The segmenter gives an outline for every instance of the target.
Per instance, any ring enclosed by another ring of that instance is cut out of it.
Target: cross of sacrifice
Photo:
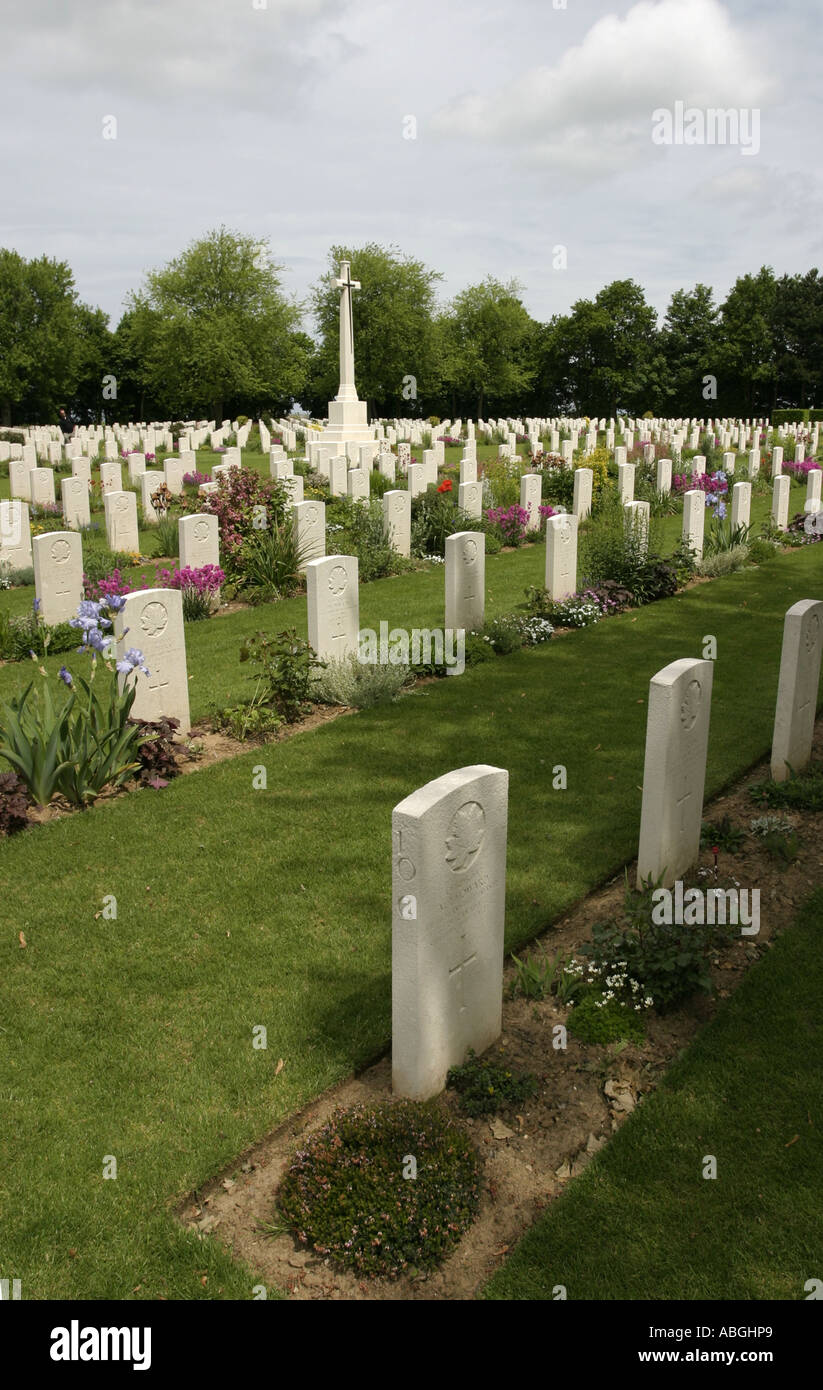
[[[361,282],[351,280],[350,266],[348,262],[343,262],[340,266],[345,268],[345,278],[339,277],[335,279],[335,286],[341,290],[341,313],[343,309],[343,297],[346,296],[348,301],[348,320],[350,347],[352,354],[354,345],[353,338],[352,297],[352,291],[361,289]]]

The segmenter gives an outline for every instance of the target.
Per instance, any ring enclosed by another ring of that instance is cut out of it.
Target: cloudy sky
[[[0,57],[4,117],[0,131],[0,243],[30,257],[48,253],[71,263],[81,297],[119,319],[127,291],[205,231],[221,224],[268,240],[287,290],[299,299],[324,268],[330,244],[392,243],[444,273],[443,299],[488,275],[521,281],[529,311],[543,320],[616,278],[635,277],[661,312],[674,288],[708,281],[722,297],[737,275],[767,262],[780,274],[823,265],[819,0],[639,0],[413,0],[28,0],[3,0]],[[659,144],[651,136],[674,104],[745,112],[740,144]]]

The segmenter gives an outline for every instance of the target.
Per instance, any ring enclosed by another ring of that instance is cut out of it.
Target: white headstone
[[[83,596],[83,563],[81,538],[76,531],[46,533],[33,538],[32,547],[36,595],[40,602],[40,614],[46,623],[53,626],[76,616],[78,606]]]
[[[426,483],[425,470],[421,464],[410,464],[407,471],[408,489],[410,496],[412,499],[426,492]]]
[[[329,459],[329,483],[331,496],[347,496],[347,483],[348,465],[345,456],[340,456]]]
[[[149,674],[120,675],[120,686],[136,684],[137,693],[130,715],[134,719],[150,722],[172,717],[180,720],[179,735],[187,735],[190,730],[189,694],[181,590],[163,589],[143,590],[127,595],[124,607],[115,619],[116,654],[119,662],[132,649],[141,652]],[[134,494],[121,494],[133,499]]]
[[[759,475],[760,465],[760,453],[759,449],[754,449],[749,452],[748,459],[748,475],[750,479],[754,479]]]
[[[626,463],[618,465],[618,491],[621,503],[625,506],[634,500],[635,472],[636,468],[635,464]]]
[[[368,503],[370,498],[370,491],[369,474],[360,468],[349,470],[347,483],[348,489],[348,496],[351,501],[363,502]]]
[[[19,499],[10,500],[2,499],[0,503],[0,569],[25,569],[32,565],[32,545],[28,503]]]
[[[682,535],[684,542],[688,545],[696,559],[702,559],[705,527],[705,493],[701,490],[696,489],[688,491],[684,494],[684,505],[682,529]]]
[[[408,490],[386,490],[382,499],[384,527],[390,544],[394,550],[408,558],[410,554],[411,544],[411,498]]]
[[[559,603],[577,590],[577,558],[578,518],[574,513],[550,516],[547,520],[546,529],[545,585],[551,599]]]
[[[528,520],[525,528],[527,532],[539,531],[541,521],[539,507],[541,503],[542,487],[542,478],[540,474],[526,474],[521,475],[520,486],[520,508],[528,513]]]
[[[270,460],[270,476],[277,480],[283,480],[290,477],[294,477],[294,465],[293,460],[284,457],[281,459]]]
[[[129,480],[130,484],[136,484],[138,479],[146,470],[146,457],[144,453],[135,451],[128,454],[126,461]]]
[[[83,478],[73,477],[64,477],[61,481],[61,493],[64,521],[67,528],[78,530],[87,528],[91,525],[89,491],[87,482]]]
[[[798,774],[806,765],[811,757],[823,650],[823,602],[806,599],[794,604],[785,614],[780,669],[771,758],[771,776],[777,782],[788,780],[791,770]]]
[[[217,514],[203,512],[187,515],[180,518],[178,524],[179,563],[181,569],[190,568],[197,569],[208,565],[219,566],[219,530]]]
[[[485,594],[485,533],[466,531],[454,533],[445,540],[445,580],[446,586],[445,627],[457,630],[473,631],[482,629],[484,622]]]
[[[50,467],[38,467],[31,470],[30,475],[31,500],[33,505],[55,505],[55,495],[54,470]]]
[[[303,558],[302,563],[325,556],[325,503],[312,499],[294,505],[291,514],[293,519],[298,547]]]
[[[636,531],[641,553],[646,554],[648,550],[650,527],[650,503],[646,501],[636,501],[626,505],[625,514],[627,524]]]
[[[308,626],[308,640],[320,660],[341,659],[358,651],[359,614],[358,575],[358,559],[351,556],[334,555],[309,561],[305,567],[307,586]]]
[[[474,481],[460,482],[458,488],[458,507],[469,517],[473,520],[480,520],[482,516],[483,485],[475,479]]]
[[[807,490],[804,509],[808,511],[821,511],[821,480],[823,480],[823,471],[819,468],[812,468],[807,475]]]
[[[774,478],[771,517],[774,524],[779,530],[786,530],[788,526],[788,515],[791,479],[788,475],[782,475]]]
[[[739,482],[732,485],[731,527],[733,531],[737,528],[749,526],[751,504],[752,486],[751,482]]]
[[[158,470],[146,470],[139,477],[141,492],[141,507],[144,526],[156,524],[159,518],[159,514],[152,505],[151,498],[164,483],[164,474]]]
[[[122,470],[119,462],[110,461],[101,463],[100,468],[100,476],[101,492],[103,496],[110,492],[119,492],[123,491],[122,482]]]
[[[638,888],[649,878],[658,886],[670,887],[696,862],[699,852],[710,716],[713,669],[713,661],[687,658],[674,661],[657,673],[650,681],[637,876]]]
[[[668,495],[671,491],[672,465],[672,460],[667,458],[662,458],[657,461],[656,478],[656,487],[659,494]]]
[[[31,502],[31,474],[33,467],[30,463],[24,460],[9,460],[9,489],[11,498],[16,498]]]
[[[173,456],[166,456],[164,463],[164,478],[166,485],[171,493],[176,496],[182,495],[184,489],[183,476],[186,470],[182,460]]]
[[[108,546],[112,550],[139,554],[139,540],[137,516],[136,495],[130,491],[107,492],[104,496],[104,512]]]
[[[283,477],[281,480],[287,493],[286,506],[292,509],[296,504],[304,502],[304,478],[300,475]]]
[[[778,477],[782,474],[782,470],[784,450],[782,446],[775,446],[772,451],[772,463],[771,474],[772,478]]]
[[[578,521],[582,521],[591,513],[593,489],[593,471],[588,468],[579,468],[574,471],[573,490],[573,512]]]
[[[392,995],[392,1087],[395,1094],[422,1101],[443,1091],[449,1067],[463,1063],[470,1048],[480,1055],[501,1032],[507,828],[508,772],[494,767],[478,765],[459,769],[429,783],[395,806],[392,819],[393,858]]]

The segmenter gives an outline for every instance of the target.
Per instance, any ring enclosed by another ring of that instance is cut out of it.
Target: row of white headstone
[[[0,502],[0,564],[16,568],[34,567],[35,593],[42,618],[51,626],[76,616],[77,607],[83,596],[83,556],[81,535],[73,530],[45,532],[32,538],[29,525],[27,503],[4,500]],[[181,569],[220,565],[218,516],[207,513],[197,513],[180,518],[178,522],[179,557]],[[114,528],[111,532],[112,549],[137,549],[119,542],[124,533]],[[134,504],[133,494],[114,494],[107,502],[112,510],[118,506],[118,498],[127,498]],[[116,512],[114,518],[107,514],[107,522],[116,521]],[[132,519],[136,534],[136,515]]]
[[[394,808],[392,819],[392,1086],[396,1094],[422,1101],[442,1091],[450,1066],[462,1064],[470,1048],[480,1055],[501,1034],[508,798],[508,772],[490,765],[476,765],[453,771],[423,786]],[[711,660],[681,659],[663,668],[650,681],[637,880],[670,886],[697,862],[702,821],[713,672]],[[823,601],[803,600],[786,612],[771,760],[772,776],[778,781],[807,765],[811,754],[823,649]]]

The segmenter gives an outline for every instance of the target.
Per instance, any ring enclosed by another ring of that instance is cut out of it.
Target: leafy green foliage
[[[261,668],[258,684],[262,703],[271,706],[289,723],[297,721],[307,710],[318,670],[325,668],[325,663],[319,661],[313,649],[308,642],[298,637],[296,629],[289,629],[272,636],[261,631],[246,639],[240,651],[240,662],[250,661]]]
[[[181,773],[174,751],[174,737],[179,725],[179,720],[173,717],[164,717],[158,721],[138,721],[139,732],[144,741],[137,745],[136,754],[138,762],[137,779],[144,785],[159,789],[167,785],[169,781]]]
[[[243,542],[235,568],[240,571],[244,596],[255,602],[281,599],[294,594],[301,585],[301,573],[309,552],[307,546],[299,543],[293,520],[289,517],[262,530],[252,532]]]
[[[445,543],[448,536],[468,527],[466,515],[456,505],[453,493],[439,493],[434,485],[430,484],[426,492],[412,501],[411,546],[412,554],[417,556],[436,555],[445,556]]]
[[[397,699],[402,690],[409,684],[409,668],[399,664],[376,662],[361,662],[355,652],[345,657],[328,661],[313,690],[313,698],[319,702],[359,708],[370,708],[380,703]]]
[[[516,972],[512,987],[513,996],[521,992],[525,998],[543,998],[554,993],[563,1004],[568,1004],[587,989],[588,985],[578,972],[569,968],[573,959],[558,951],[553,958],[533,953],[522,959],[513,954],[512,959],[515,964]]]
[[[90,679],[75,677],[73,689],[62,705],[56,705],[46,679],[38,691],[33,680],[21,695],[0,706],[0,755],[16,770],[36,804],[46,806],[58,792],[78,807],[85,807],[107,787],[120,787],[138,767],[137,746],[146,739],[139,726],[128,719],[135,696],[134,684],[126,684],[121,694],[114,669],[95,661]]]
[[[385,531],[381,501],[376,497],[367,502],[354,502],[349,499],[339,499],[327,512],[327,523],[342,525],[342,530],[327,534],[327,554],[355,555],[358,561],[358,579],[363,584],[401,571],[407,563],[390,544]]]
[[[710,949],[723,938],[723,929],[713,925],[658,924],[652,920],[652,901],[653,885],[647,884],[641,891],[627,889],[622,920],[595,924],[592,930],[592,942],[581,949],[591,959],[604,982],[618,969],[630,979],[638,982],[642,991],[653,999],[654,1006],[661,1014],[697,991],[711,992],[711,980],[708,963]]]
[[[276,711],[264,704],[259,693],[254,699],[247,703],[213,710],[211,718],[212,728],[216,731],[226,731],[239,742],[244,742],[250,738],[265,741],[279,731],[285,721]]]
[[[29,657],[32,651],[38,655],[45,655],[46,651],[56,654],[70,650],[77,645],[77,633],[66,622],[50,627],[35,612],[11,617],[0,611],[0,660],[21,661]]]
[[[572,1010],[567,1020],[568,1031],[586,1043],[606,1044],[623,1039],[638,1043],[644,1041],[645,1031],[641,1016],[628,1005],[615,999],[604,999],[596,994],[587,994]]]
[[[701,846],[711,848],[715,846],[720,850],[734,854],[739,853],[746,838],[746,832],[733,824],[727,813],[716,822],[702,822],[700,840]]]
[[[278,1206],[302,1244],[363,1276],[395,1276],[405,1270],[427,1270],[440,1265],[472,1223],[479,1207],[480,1165],[469,1138],[435,1106],[403,1101],[339,1111],[297,1152],[278,1192]],[[416,1162],[416,1177],[410,1176],[409,1158]]]
[[[451,1067],[447,1076],[447,1088],[457,1091],[460,1108],[471,1117],[495,1113],[507,1105],[518,1103],[534,1094],[537,1088],[536,1078],[528,1073],[516,1076],[512,1071],[487,1057],[479,1058],[471,1049],[464,1065]]]
[[[815,812],[823,810],[823,763],[814,761],[798,774],[791,769],[789,779],[782,782],[766,781],[753,785],[749,790],[750,797],[755,801],[774,807],[784,807]]]

